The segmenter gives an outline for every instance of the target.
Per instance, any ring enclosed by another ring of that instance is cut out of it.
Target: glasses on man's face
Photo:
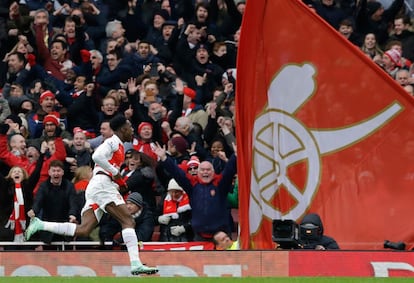
[[[94,56],[91,56],[91,59],[96,59],[98,57]]]
[[[197,171],[198,169],[198,167],[194,166],[193,167],[189,167],[188,170],[189,171]]]

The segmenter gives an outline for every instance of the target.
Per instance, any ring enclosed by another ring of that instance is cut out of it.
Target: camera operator
[[[305,215],[300,225],[300,240],[302,245],[304,249],[327,250],[335,249],[339,249],[337,242],[331,237],[324,235],[323,232],[324,231],[322,221],[319,215],[314,213],[309,214]]]

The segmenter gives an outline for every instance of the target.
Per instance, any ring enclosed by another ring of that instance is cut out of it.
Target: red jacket
[[[59,80],[65,80],[65,75],[60,71],[63,67],[62,63],[52,59],[48,48],[45,44],[44,39],[44,32],[40,26],[35,26],[36,36],[36,44],[38,49],[39,59],[41,60],[45,70],[51,73],[51,75]]]
[[[11,167],[15,166],[19,166],[23,168],[27,171],[29,175],[32,174],[35,168],[36,164],[36,162],[30,163],[28,159],[25,155],[19,156],[17,156],[10,152],[8,148],[7,136],[5,135],[0,135],[0,158],[7,166]]]

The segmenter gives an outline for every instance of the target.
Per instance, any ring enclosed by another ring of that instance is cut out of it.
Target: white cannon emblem
[[[386,124],[404,108],[398,102],[394,102],[381,111],[359,123],[351,125],[345,125],[338,129],[310,129],[294,115],[314,94],[316,87],[314,77],[317,71],[313,65],[306,63],[301,65],[293,64],[284,66],[273,80],[268,90],[268,104],[260,115],[255,120],[253,131],[253,137],[251,184],[249,215],[250,233],[253,234],[257,232],[261,224],[263,216],[269,219],[297,219],[306,211],[319,187],[322,168],[321,156],[325,154],[336,151],[366,138]],[[272,204],[272,199],[281,188],[287,190],[295,202],[288,212],[282,212]],[[306,162],[307,171],[303,188],[298,187],[288,174],[288,167],[301,162]]]

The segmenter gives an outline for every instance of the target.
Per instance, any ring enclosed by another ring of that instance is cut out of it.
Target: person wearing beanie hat
[[[153,127],[152,124],[148,122],[141,122],[138,126],[138,127],[137,131],[139,135],[140,135],[142,131],[144,128],[145,127],[149,127],[152,131]]]
[[[186,166],[185,164],[190,158],[188,151],[188,143],[186,139],[182,136],[179,134],[175,134],[168,140],[167,145],[167,151],[169,156],[174,159],[175,162],[181,166],[185,172]]]
[[[400,52],[395,49],[389,49],[384,53],[396,66],[400,66],[401,56]]]
[[[43,134],[40,138],[40,139],[44,139],[46,137],[50,137],[61,136],[62,132],[62,130],[60,126],[60,120],[59,118],[60,116],[58,112],[51,112],[43,118],[43,125],[44,129]]]
[[[135,230],[138,240],[144,242],[151,241],[155,225],[154,215],[150,209],[148,209],[147,205],[143,199],[142,195],[137,192],[132,192],[128,197],[126,201],[127,207],[130,213],[134,219],[136,224],[135,226]]]
[[[188,144],[186,140],[182,137],[177,135],[171,139],[172,146],[173,145],[178,153],[183,155],[187,153],[188,148]]]
[[[147,242],[152,240],[152,236],[154,229],[155,223],[153,213],[147,207],[145,203],[141,194],[137,192],[133,192],[129,194],[126,200],[126,205],[129,212],[132,216],[135,222],[135,232],[139,241]],[[120,225],[114,218],[110,217],[104,217],[100,224],[99,236],[102,242],[108,241],[112,241],[115,243],[122,243],[126,241],[123,238],[121,233],[122,229]]]
[[[129,202],[134,204],[139,207],[138,208],[138,209],[142,209],[144,205],[144,202],[141,194],[137,192],[132,192],[127,198],[127,205],[128,203]],[[131,214],[133,214],[132,212]],[[131,213],[131,210],[130,211]]]
[[[188,174],[193,175],[197,175],[199,166],[200,164],[199,158],[196,156],[191,156],[190,160],[187,163],[187,170]]]
[[[178,136],[173,137],[168,143],[168,148],[170,155],[174,157],[177,160],[178,164],[182,162],[182,160],[186,159],[187,161],[189,158],[188,151],[188,143],[184,137],[176,135]]]
[[[194,166],[198,167],[200,165],[200,161],[198,157],[194,155],[192,156],[191,157],[187,164],[189,167]]]
[[[396,74],[400,69],[400,65],[401,55],[397,50],[393,49],[388,49],[383,55],[382,61],[383,65],[382,66],[385,71],[395,79],[396,75]]]
[[[48,97],[54,99],[55,99],[55,95],[49,90],[47,90],[43,92],[40,95],[39,100],[39,104],[42,104],[44,100]]]
[[[43,125],[45,128],[47,124],[50,123],[54,124],[56,127],[59,126],[59,122],[60,124],[58,113],[52,113],[54,114],[49,114],[44,117],[43,121]]]
[[[168,184],[167,191],[176,190],[180,191],[184,191],[182,187],[179,185],[178,184],[175,179],[171,179]]]
[[[158,159],[153,151],[154,146],[155,148],[155,144],[153,141],[153,126],[151,123],[147,122],[141,122],[138,126],[137,130],[137,134],[138,134],[133,140],[132,144],[133,148],[134,149],[139,152],[142,152],[149,156],[155,160]]]
[[[167,193],[161,206],[162,214],[158,218],[158,222],[160,225],[160,241],[179,242],[191,241],[193,238],[193,232],[191,226],[191,208],[189,198],[187,194],[183,189],[176,181],[175,179],[171,179],[168,184]]]

